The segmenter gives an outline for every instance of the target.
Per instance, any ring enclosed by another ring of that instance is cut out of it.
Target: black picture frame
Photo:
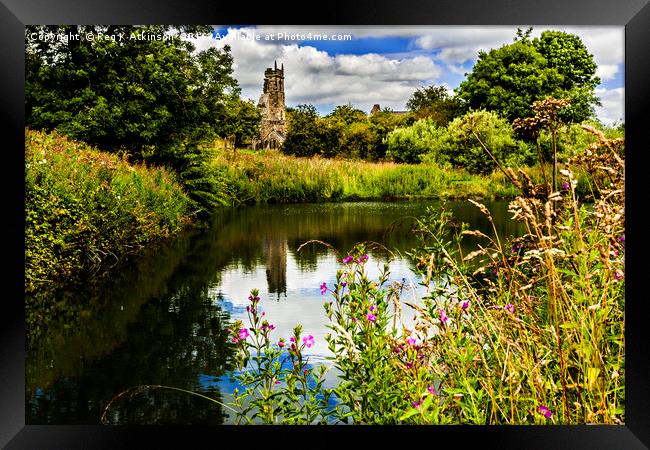
[[[650,151],[647,133],[650,98],[650,5],[647,0],[551,0],[489,1],[473,0],[415,1],[367,0],[348,3],[338,0],[319,3],[269,2],[260,4],[221,1],[123,0],[100,1],[94,0],[2,0],[0,7],[1,113],[3,158],[6,162],[2,177],[5,212],[3,220],[8,258],[3,271],[5,292],[2,304],[0,334],[0,444],[6,449],[179,448],[206,440],[211,445],[230,445],[226,439],[236,439],[234,445],[262,445],[269,447],[293,445],[334,448],[352,442],[365,445],[393,441],[395,445],[427,445],[479,446],[483,448],[572,449],[641,449],[650,447],[650,385],[647,306],[643,285],[644,269],[640,258],[646,254],[643,241],[644,179],[643,154]],[[190,23],[391,25],[625,25],[625,94],[627,222],[626,227],[626,424],[622,426],[541,426],[331,427],[171,427],[25,426],[24,274],[24,26],[28,24],[63,24],[67,23],[88,24],[166,24]]]

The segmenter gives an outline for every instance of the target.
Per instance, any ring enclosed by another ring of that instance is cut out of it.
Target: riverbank
[[[103,152],[83,143],[71,140],[56,133],[45,133],[27,130],[25,138],[25,290],[27,294],[55,285],[62,281],[68,283],[90,273],[116,264],[153,241],[176,234],[190,223],[189,210],[190,201],[181,187],[167,170],[131,164],[115,155]]]
[[[283,203],[328,202],[364,200],[423,199],[456,199],[479,198],[485,199],[512,198],[518,191],[502,173],[496,172],[488,176],[472,175],[462,170],[442,168],[434,164],[399,164],[387,162],[375,163],[315,157],[307,158],[288,156],[276,151],[268,150],[255,153],[240,150],[234,151],[217,151],[213,163],[227,179],[228,193],[233,205],[245,203]]]

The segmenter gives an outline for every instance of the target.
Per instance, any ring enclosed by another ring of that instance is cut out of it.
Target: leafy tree
[[[579,37],[559,31],[544,31],[539,38],[530,40],[530,29],[526,32],[518,31],[515,42],[487,52],[481,51],[477,62],[465,81],[457,88],[457,96],[466,101],[469,108],[495,111],[510,121],[518,118],[527,117],[533,114],[531,107],[533,102],[549,96],[568,99],[571,103],[571,108],[567,108],[563,119],[568,122],[581,122],[593,116],[598,100],[594,93],[594,88],[601,81],[595,76],[596,64]]]
[[[597,66],[593,59],[593,55],[591,55],[579,37],[575,35],[560,31],[544,31],[540,37],[532,40],[532,44],[539,53],[543,55],[546,60],[548,67],[556,69],[563,77],[562,88],[567,91],[571,89],[575,86],[589,86],[594,88],[600,83],[600,79],[595,75]]]
[[[26,31],[26,123],[33,128],[50,130],[55,128],[67,135],[111,151],[125,150],[138,159],[166,160],[170,147],[193,136],[207,137],[225,134],[233,118],[229,106],[239,93],[236,81],[232,76],[232,58],[229,47],[196,52],[192,43],[179,37],[181,31],[208,34],[211,27],[127,26],[74,26],[27,26]],[[32,38],[35,33],[60,35],[70,33],[81,38],[55,42]],[[164,36],[166,39],[135,39],[134,36]],[[84,37],[92,34],[95,38],[91,40]],[[114,36],[113,40],[98,36]]]
[[[367,117],[364,111],[355,108],[350,104],[345,105],[340,105],[335,108],[332,113],[331,113],[325,117],[336,120],[346,125],[350,125],[356,122],[363,122],[367,120]]]
[[[386,140],[388,147],[386,154],[386,158],[397,162],[410,163],[417,163],[421,161],[421,156],[427,154],[427,160],[439,163],[443,162],[444,158],[440,151],[447,141],[447,132],[445,128],[438,126],[436,122],[431,118],[425,118],[417,121],[409,127],[395,129],[387,135]]]
[[[234,147],[235,149],[245,141],[258,135],[261,116],[253,101],[245,101],[238,98],[235,99],[231,108],[231,112],[233,116],[233,120],[228,123],[229,127],[225,135],[232,137],[234,141]]]
[[[406,106],[414,114],[417,119],[428,117],[432,118],[438,125],[444,126],[460,113],[461,105],[458,99],[450,95],[446,88],[442,86],[431,85],[423,88],[418,88],[407,102]]]
[[[496,164],[492,157],[500,164],[508,160],[518,148],[518,144],[515,139],[513,129],[507,121],[493,112],[481,110],[470,112],[461,117],[455,119],[448,125],[449,141],[444,150],[451,163],[455,166],[466,168],[469,172],[485,174],[490,173],[496,168]]]
[[[561,92],[557,98],[563,98],[569,101],[569,105],[562,112],[562,119],[566,122],[581,122],[594,116],[594,105],[600,105],[599,101],[594,92],[595,87],[600,84],[600,79],[596,75],[597,66],[588,50],[579,37],[575,35],[559,31],[544,31],[539,38],[533,39],[532,43],[539,53],[545,57],[548,67],[556,69],[562,76]]]
[[[368,120],[350,123],[345,129],[343,135],[343,139],[341,143],[341,147],[349,156],[366,160],[372,160],[379,159],[374,150],[377,138],[374,128]]]
[[[282,151],[287,154],[298,156],[312,156],[320,152],[322,147],[320,139],[319,121],[319,117],[315,107],[313,105],[301,104],[294,109],[287,112],[287,135],[282,147]]]
[[[26,78],[25,89],[26,123],[30,128],[46,130],[56,129],[61,133],[109,151],[128,153],[133,159],[168,166],[175,170],[190,191],[197,185],[210,194],[193,196],[203,209],[215,205],[210,199],[219,197],[218,185],[212,177],[203,178],[202,169],[207,157],[204,144],[217,136],[244,135],[250,132],[250,113],[242,117],[237,82],[232,76],[232,58],[229,47],[208,49],[197,53],[192,43],[179,37],[181,32],[210,34],[210,26],[102,26],[98,25],[44,26],[26,26]],[[73,35],[79,39],[56,40],[35,39],[39,34],[52,36]]]
[[[373,145],[373,155],[370,159],[378,160],[384,158],[388,147],[386,140],[387,134],[398,128],[410,126],[414,123],[415,119],[412,114],[394,114],[390,108],[384,108],[368,117],[375,136],[375,141]]]

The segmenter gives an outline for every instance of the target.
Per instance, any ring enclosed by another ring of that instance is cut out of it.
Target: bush
[[[426,118],[415,122],[414,124],[407,128],[399,128],[389,133],[386,138],[387,149],[386,154],[386,158],[395,162],[408,163],[415,163],[420,162],[423,156],[427,162],[444,163],[445,156],[441,149],[445,147],[449,139],[448,135],[445,128],[438,126],[436,122],[431,118]]]
[[[470,173],[489,173],[496,169],[495,163],[486,152],[476,135],[498,162],[502,164],[516,151],[518,145],[514,138],[512,127],[506,120],[500,117],[496,113],[483,110],[471,111],[463,116],[455,119],[448,125],[449,143],[445,148],[446,156],[454,166],[466,168]]]
[[[27,294],[44,285],[77,278],[85,273],[116,262],[137,251],[147,242],[177,233],[189,222],[189,199],[172,175],[163,169],[130,164],[114,155],[98,151],[84,144],[67,139],[54,132],[49,134],[27,130],[26,135],[25,224],[25,287]]]

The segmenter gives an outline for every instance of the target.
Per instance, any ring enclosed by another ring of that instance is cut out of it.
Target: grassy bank
[[[230,196],[234,203],[250,203],[254,202],[285,203],[338,201],[366,199],[419,198],[483,198],[490,199],[515,196],[516,190],[502,173],[495,173],[486,177],[471,175],[464,171],[451,169],[443,169],[433,164],[416,164],[374,163],[317,158],[301,158],[284,155],[276,151],[263,151],[258,153],[220,151],[213,162],[226,177]]]
[[[128,255],[136,252],[146,243],[176,233],[188,223],[189,199],[167,170],[130,164],[114,155],[99,151],[85,144],[73,141],[54,133],[50,134],[26,130],[25,169],[25,288],[27,293],[63,280],[70,281],[81,275],[118,262]]]

